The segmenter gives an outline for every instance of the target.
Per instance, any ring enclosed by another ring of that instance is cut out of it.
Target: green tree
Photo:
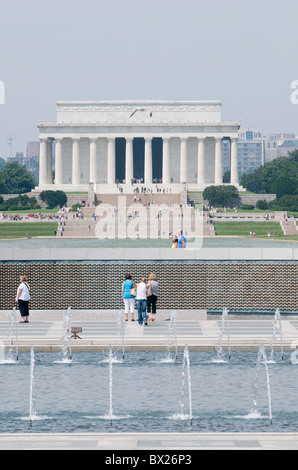
[[[67,202],[67,195],[62,191],[53,191],[49,190],[47,191],[41,191],[40,196],[41,200],[47,204],[48,208],[52,209],[56,207],[63,207]]]
[[[1,174],[1,170],[0,173],[0,194],[7,194],[7,187],[4,181],[4,179],[2,175]]]
[[[22,165],[17,162],[12,162],[6,164],[4,168],[0,172],[0,182],[3,181],[4,187],[4,191],[0,191],[4,194],[22,194],[31,191],[35,186],[35,182],[34,178],[30,172]]]
[[[231,175],[230,170],[226,170],[223,176],[223,183],[230,183]]]
[[[0,169],[1,171],[4,167],[6,163],[6,161],[2,158],[0,158]]]
[[[286,194],[298,194],[298,150],[291,152],[288,157],[281,157],[265,164],[265,165],[258,168],[253,173],[244,175],[241,180],[241,183],[246,189],[255,193],[274,193],[279,198]]]
[[[269,208],[272,210],[285,211],[289,211],[298,212],[298,194],[294,195],[285,195],[280,198],[281,199],[276,199],[273,201],[269,203]]]
[[[237,188],[234,186],[225,186],[210,186],[205,189],[203,193],[203,198],[208,201],[210,205],[214,206],[225,207],[232,207],[240,205],[240,199]]]
[[[270,188],[270,192],[277,195],[277,199],[280,199],[282,196],[287,195],[292,195],[297,194],[297,180],[295,180],[295,177],[289,176],[288,177],[284,176],[280,176],[271,183]]]

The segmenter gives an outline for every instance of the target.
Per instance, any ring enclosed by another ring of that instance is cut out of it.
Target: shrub
[[[268,202],[265,200],[258,200],[256,204],[256,207],[261,210],[268,210],[269,206],[268,208]]]
[[[63,207],[67,202],[67,195],[62,191],[53,191],[49,190],[47,191],[43,191],[40,193],[40,197],[42,201],[46,203],[49,209],[52,209],[56,207]]]
[[[13,210],[11,211],[25,210],[36,209],[40,208],[35,197],[29,197],[26,195],[20,195],[14,198],[10,198],[5,201],[2,201],[0,209],[2,211],[6,211]]]
[[[250,204],[245,204],[241,206],[240,209],[250,211],[250,210],[254,210],[255,208],[255,206]]]

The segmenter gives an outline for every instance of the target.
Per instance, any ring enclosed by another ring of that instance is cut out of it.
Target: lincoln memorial
[[[202,191],[206,186],[223,184],[222,140],[230,140],[231,184],[239,188],[237,144],[240,122],[224,122],[221,117],[222,105],[221,101],[138,101],[62,102],[57,102],[57,122],[38,122],[40,145],[40,162],[39,185],[35,191],[48,189],[72,192],[79,191],[88,191],[91,184],[95,193],[112,193],[117,191],[117,183],[121,183],[124,192],[128,193],[132,191],[132,182],[136,181],[149,187],[157,183],[164,187],[171,188],[171,192],[180,192],[182,185],[190,190]]]

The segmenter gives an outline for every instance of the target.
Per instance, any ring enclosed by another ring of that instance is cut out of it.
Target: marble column
[[[115,184],[116,173],[115,152],[115,137],[110,137],[112,138],[108,138],[108,151],[107,172],[107,183],[110,184]]]
[[[205,171],[205,139],[199,137],[198,142],[198,173],[197,180],[198,184],[202,184],[203,186],[206,182]]]
[[[79,143],[79,139],[73,139],[72,160],[72,185],[79,185],[80,183],[80,174],[81,176],[80,167],[80,158]]]
[[[215,141],[215,184],[220,186],[223,182],[223,173],[222,152],[222,139],[220,138],[216,138]]]
[[[125,172],[125,176],[126,184],[130,184],[133,179],[134,175],[133,160],[133,139],[132,137],[128,137],[127,139],[126,137],[126,151]]]
[[[41,139],[40,142],[40,148],[39,169],[39,186],[43,186],[48,184],[48,171],[47,150],[47,139]]]
[[[91,139],[90,140],[90,174],[89,179],[90,183],[97,183],[97,139],[95,138]]]
[[[163,141],[163,171],[162,178],[163,184],[169,184],[170,182],[170,163],[169,144],[169,138],[164,138]]]
[[[47,184],[52,185],[53,183],[53,141],[54,140],[50,139],[48,140],[47,141]]]
[[[153,178],[152,156],[152,138],[146,138],[145,141],[145,152],[144,173],[144,182],[149,185],[152,184]]]
[[[62,185],[63,183],[63,158],[62,143],[62,139],[56,139],[55,150],[55,185]]]
[[[237,186],[239,183],[238,161],[238,139],[231,139],[231,184]]]
[[[188,183],[188,170],[187,151],[187,145],[188,139],[186,138],[181,138],[180,160],[180,183]]]

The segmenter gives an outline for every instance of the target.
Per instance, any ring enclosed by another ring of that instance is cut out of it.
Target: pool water
[[[256,373],[257,352],[233,352],[230,362],[216,363],[216,353],[190,352],[190,365],[193,421],[190,427],[187,377],[183,389],[182,379],[183,352],[178,353],[178,360],[172,357],[170,362],[165,360],[166,353],[148,352],[126,353],[124,361],[120,352],[114,352],[113,374],[113,414],[112,423],[109,415],[110,397],[108,351],[104,353],[73,353],[72,363],[61,363],[59,353],[35,353],[36,403],[37,417],[29,428],[30,353],[21,353],[17,364],[0,364],[0,433],[26,433],[137,432],[298,432],[298,367],[292,364],[290,353],[285,354],[283,362],[279,352],[274,354],[275,363],[269,364],[273,425],[269,425],[268,401],[266,384],[265,367],[261,365],[258,389],[258,415],[252,414],[255,393],[254,388]],[[181,414],[181,403],[185,404],[183,420]]]
[[[156,240],[152,239],[145,240],[139,239],[135,240],[131,239],[107,239],[103,240],[97,239],[87,239],[39,238],[27,239],[0,240],[0,249],[13,248],[31,249],[42,248],[171,248],[172,242],[171,240],[160,239]],[[216,237],[214,238],[205,238],[202,240],[198,240],[193,244],[194,240],[188,240],[188,244],[190,248],[269,248],[294,248],[298,246],[298,241],[277,240],[242,238],[227,238]]]

